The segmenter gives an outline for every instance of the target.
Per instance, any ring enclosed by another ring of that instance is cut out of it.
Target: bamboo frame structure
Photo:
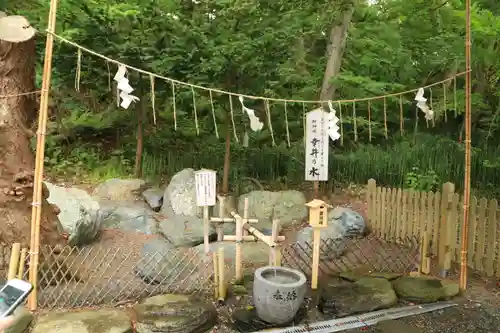
[[[236,281],[240,281],[243,277],[242,260],[242,243],[245,241],[261,241],[268,245],[270,249],[269,254],[269,265],[278,266],[281,264],[281,251],[280,247],[281,243],[285,241],[285,236],[279,236],[279,220],[273,220],[272,231],[271,237],[266,235],[250,225],[250,223],[257,223],[258,219],[248,219],[248,213],[249,203],[248,198],[245,198],[244,205],[244,213],[243,217],[233,210],[228,213],[233,217],[231,218],[222,217],[225,216],[224,197],[218,195],[219,205],[219,213],[220,217],[213,217],[208,220],[217,224],[218,241],[232,241],[236,242],[235,252],[235,277]],[[222,223],[236,223],[236,235],[224,235],[222,229]]]
[[[47,121],[49,94],[52,70],[52,59],[55,28],[58,0],[51,0],[50,3],[48,22],[45,53],[39,116],[38,122],[36,155],[35,162],[34,181],[32,211],[31,226],[30,251],[29,281],[33,286],[33,290],[30,295],[28,301],[28,306],[31,311],[35,311],[37,307],[38,285],[38,274],[40,239],[40,225],[42,206],[42,185],[44,166],[45,140],[45,133],[47,125]]]
[[[470,199],[471,149],[471,0],[465,0],[466,13],[465,56],[466,69],[465,80],[465,158],[463,206],[462,247],[461,252],[460,275],[460,281],[459,285],[462,290],[466,290],[467,288],[468,273],[467,266],[468,242],[468,231]]]

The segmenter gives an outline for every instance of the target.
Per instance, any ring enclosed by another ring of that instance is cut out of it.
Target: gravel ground
[[[402,318],[398,320],[410,326],[405,333],[476,333],[496,333],[500,331],[500,310],[485,306],[483,306],[478,303],[466,303],[459,306],[416,316]],[[364,331],[364,332],[389,333],[404,333],[388,328],[380,328],[376,326],[366,328],[349,330],[344,332],[348,333]],[[415,328],[414,332],[411,328]]]

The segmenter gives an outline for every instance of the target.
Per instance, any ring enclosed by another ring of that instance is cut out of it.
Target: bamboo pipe
[[[264,242],[269,246],[276,246],[276,243],[272,242],[269,236],[264,235],[264,234],[255,228],[248,225],[249,224],[244,224],[243,227],[247,230],[254,236],[260,240]],[[229,213],[236,219],[242,219],[240,215],[234,211]]]
[[[225,218],[215,217],[211,217],[210,220],[210,222],[215,223],[233,223],[237,221],[233,218]],[[259,222],[258,219],[247,219],[247,222],[250,223],[257,223]]]
[[[28,305],[31,311],[35,311],[37,307],[38,271],[39,258],[38,253],[40,246],[40,225],[42,205],[42,183],[44,167],[45,133],[47,125],[47,121],[49,94],[51,77],[53,47],[55,28],[58,0],[51,0],[49,12],[46,42],[43,73],[41,94],[40,99],[40,109],[38,122],[37,143],[34,178],[32,215],[31,222],[30,256],[29,279],[33,286],[33,290],[30,295],[28,301]]]
[[[252,235],[242,236],[242,241],[255,242],[259,240],[258,238]],[[232,241],[236,241],[236,235],[224,235],[223,241],[228,241],[228,242]],[[277,236],[276,241],[277,242],[282,242],[286,240],[285,236]],[[265,236],[268,237],[270,236]]]

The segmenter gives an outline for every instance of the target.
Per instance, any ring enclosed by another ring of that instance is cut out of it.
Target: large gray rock
[[[94,333],[98,332],[103,333],[132,333],[133,331],[131,320],[123,310],[111,309],[99,309],[98,311],[92,310],[83,310],[72,312],[51,312],[45,315],[40,315],[37,320],[31,332],[36,333]]]
[[[343,317],[356,314],[369,312],[377,310],[391,307],[397,303],[397,296],[388,280],[381,278],[364,277],[351,284],[345,284],[333,286],[326,286],[321,292],[319,307],[322,312],[328,314],[338,317]]]
[[[320,250],[320,258],[324,260],[331,260],[339,257],[344,254],[346,247],[346,240],[342,228],[340,228],[338,224],[329,224],[327,228],[321,229],[320,237],[321,241]],[[313,228],[309,226],[306,226],[298,232],[296,242],[304,252],[310,255],[312,254],[313,238]]]
[[[95,240],[99,232],[103,216],[99,203],[92,199],[92,198],[86,191],[76,188],[68,188],[60,187],[45,181],[49,193],[48,202],[57,206],[60,211],[58,218],[62,228],[69,236],[69,245],[76,246],[89,244]]]
[[[110,179],[99,185],[93,192],[91,195],[99,200],[124,201],[132,201],[137,199],[138,195],[140,195],[145,186],[145,181],[140,179]]]
[[[160,290],[173,290],[180,288],[185,291],[197,288],[204,283],[199,279],[206,278],[204,274],[209,272],[212,267],[207,268],[206,272],[202,271],[205,265],[200,264],[202,260],[202,253],[194,249],[177,249],[166,241],[159,239],[155,239],[147,242],[142,248],[140,260],[135,269],[135,273],[148,282],[152,282],[160,284],[165,287]]]
[[[172,178],[163,195],[163,205],[161,210],[162,214],[168,217],[174,215],[193,216],[202,217],[202,210],[197,206],[196,201],[195,174],[195,170],[190,168],[189,169],[185,169],[175,174]]]
[[[102,222],[102,227],[106,228],[143,233],[149,235],[156,234],[158,230],[156,221],[153,217],[153,213],[149,207],[144,202],[107,202],[102,204],[104,218]]]
[[[273,219],[280,219],[280,226],[285,227],[292,225],[301,223],[308,215],[308,211],[305,205],[307,201],[303,193],[292,190],[290,191],[273,192],[267,191],[254,191],[240,196],[238,202],[238,211],[242,216],[244,208],[244,200],[248,197],[249,205],[249,217],[259,219],[258,229],[263,228],[271,228]]]
[[[176,247],[192,247],[200,244],[204,242],[204,229],[203,220],[195,216],[174,215],[174,216],[165,218],[158,222],[160,232]],[[209,239],[212,241],[216,239],[216,234],[213,226],[211,224],[209,231]]]
[[[328,223],[327,227],[321,230],[321,242],[320,252],[322,259],[331,260],[340,257],[346,251],[346,237],[360,235],[362,235],[365,231],[366,226],[363,217],[358,213],[349,208],[339,206],[329,212],[328,219]],[[299,245],[309,253],[312,247],[313,228],[308,226],[299,231],[297,235],[297,241]]]
[[[329,212],[329,225],[334,224],[344,236],[363,235],[365,231],[366,227],[366,223],[363,217],[357,212],[347,207],[338,206]]]
[[[148,205],[155,211],[159,211],[163,203],[163,199],[164,191],[161,189],[155,188],[151,188],[146,190],[142,193],[142,196]]]
[[[411,301],[422,303],[427,303],[436,302],[442,300],[447,300],[455,296],[459,293],[459,285],[455,282],[447,280],[442,280],[425,276],[417,277],[403,276],[393,281],[393,287],[399,297]]]
[[[143,333],[167,332],[172,333],[203,333],[213,328],[217,321],[217,313],[213,305],[209,302],[198,302],[193,300],[183,299],[177,295],[167,295],[169,294],[151,297],[134,306],[134,311],[136,315],[136,333]]]
[[[162,234],[169,239],[172,244],[179,247],[188,246],[195,246],[203,242],[204,235],[204,231],[202,215],[202,209],[196,204],[195,169],[184,169],[173,176],[163,195],[163,203],[161,212],[165,219],[159,222],[159,227]],[[212,240],[215,235],[213,224],[210,227],[210,236]]]

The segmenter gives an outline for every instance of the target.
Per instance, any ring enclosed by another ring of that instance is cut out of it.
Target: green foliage
[[[439,185],[439,179],[435,172],[432,169],[425,173],[421,173],[418,167],[413,167],[410,172],[407,173],[405,179],[405,187],[413,190],[426,192],[438,190],[437,189]]]
[[[355,4],[355,12],[350,26],[340,75],[333,80],[337,87],[335,99],[359,98],[407,90],[441,80],[464,70],[464,3],[460,0],[379,1],[371,5],[362,0],[308,1],[225,0],[213,1],[134,0],[129,1],[66,0],[59,3],[57,29],[59,34],[111,58],[178,80],[240,93],[297,99],[317,99],[327,59],[326,49],[331,28],[339,21],[343,9]],[[149,77],[133,73],[131,81],[142,101],[137,107],[124,110],[117,107],[112,86],[108,82],[116,70],[116,65],[83,53],[80,92],[74,90],[77,51],[73,47],[57,42],[54,51],[50,134],[47,138],[47,164],[50,171],[60,174],[92,177],[130,176],[135,157],[137,116],[145,113],[143,170],[149,178],[167,178],[183,167],[209,167],[222,170],[225,131],[234,131],[226,126],[230,103],[227,95],[213,94],[214,111],[220,138],[216,139],[209,93],[202,90],[194,90],[200,135],[194,125],[193,96],[190,88],[176,85],[177,132],[174,128],[173,98],[170,82],[155,80],[157,127],[152,124]],[[435,127],[421,119],[416,120],[414,98],[411,93],[402,98],[404,135],[400,135],[400,98],[387,98],[386,117],[382,100],[372,102],[369,111],[367,102],[337,104],[343,115],[344,146],[332,145],[330,172],[334,181],[363,183],[371,177],[384,186],[404,186],[417,190],[437,189],[442,182],[453,181],[459,189],[463,182],[463,144],[464,76],[447,85],[433,87],[431,103],[437,117]],[[500,8],[496,0],[476,0],[472,9],[473,42],[473,146],[472,167],[473,187],[497,195],[500,182],[500,151],[496,144],[500,139]],[[233,140],[231,178],[235,181],[245,176],[288,184],[301,182],[304,176],[303,127],[303,104],[287,103],[291,147],[286,147],[284,103],[271,103],[271,117],[277,146],[273,148],[270,130],[250,134],[250,148],[245,148]],[[26,15],[36,28],[43,32],[47,24],[48,2],[39,0],[0,2],[6,12]],[[237,99],[233,98],[236,132],[240,138],[249,125],[241,111]],[[255,109],[258,116],[265,118],[263,102],[247,100],[247,106]],[[40,77],[44,38],[39,38],[38,82]],[[353,110],[355,105],[358,141],[354,141]],[[389,140],[384,139],[387,125]]]

